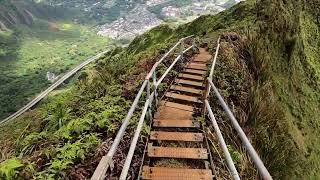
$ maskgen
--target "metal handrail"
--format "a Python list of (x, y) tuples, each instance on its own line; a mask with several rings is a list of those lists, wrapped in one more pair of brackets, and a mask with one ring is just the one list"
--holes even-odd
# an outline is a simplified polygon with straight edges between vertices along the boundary
[(211, 68), (209, 77), (212, 79), (213, 78), (213, 74), (214, 70), (218, 55), (220, 47), (220, 41), (221, 37), (219, 37), (217, 41), (217, 46), (215, 54)]
[(78, 65), (73, 69), (65, 74), (59, 79), (55, 82), (49, 87), (45, 90), (43, 91), (31, 101), (27, 104), (11, 115), (3, 120), (1, 121), (0, 119), (0, 125), (3, 125), (13, 120), (21, 115), (34, 106), (44, 98), (51, 92), (55, 89), (72, 76), (81, 69), (90, 63), (98, 59), (111, 50), (107, 50), (107, 51), (102, 52), (90, 58)]
[(251, 144), (246, 135), (243, 131), (241, 127), (230, 109), (226, 103), (225, 102), (223, 98), (220, 94), (218, 90), (215, 86), (212, 81), (212, 79), (208, 78), (208, 82), (209, 84), (212, 88), (215, 94), (224, 110), (227, 114), (230, 119), (233, 126), (237, 133), (250, 156), (258, 170), (262, 179), (267, 180), (272, 180), (272, 178), (270, 174), (266, 168), (264, 164), (257, 153), (254, 148)]
[[(224, 139), (217, 122), (214, 115), (212, 111), (212, 109), (207, 98), (209, 97), (211, 88), (209, 85), (207, 85), (205, 97), (205, 109), (207, 113), (208, 111), (209, 116), (215, 131), (216, 132), (219, 143), (223, 151), (224, 155), (225, 156), (227, 165), (231, 175), (234, 180), (240, 180), (239, 174), (238, 173), (231, 156)], [(217, 45), (215, 54), (214, 58), (212, 62), (209, 78), (212, 78), (213, 76), (214, 69), (217, 59), (220, 47), (220, 36), (217, 41)]]
[[(193, 35), (181, 39), (157, 62), (156, 62), (151, 70), (146, 77), (127, 115), (123, 122), (111, 147), (106, 156), (103, 156), (92, 177), (91, 180), (100, 180), (104, 179), (106, 173), (109, 167), (113, 167), (112, 159), (121, 140), (129, 123), (138, 104), (142, 94), (147, 87), (147, 96), (144, 108), (141, 115), (136, 132), (131, 144), (125, 163), (124, 167), (121, 174), (121, 180), (125, 180), (128, 173), (129, 167), (131, 163), (134, 152), (142, 127), (147, 111), (149, 111), (149, 115), (151, 115), (151, 111), (153, 100), (155, 100), (157, 107), (158, 101), (158, 96), (157, 89), (160, 84), (177, 62), (182, 58), (184, 53), (185, 53), (195, 46), (195, 43), (191, 46), (184, 50), (184, 42), (185, 40), (193, 37)], [(159, 65), (164, 61), (166, 57), (176, 49), (181, 44), (181, 50), (180, 54), (161, 77), (158, 81), (156, 75), (156, 70)], [(154, 89), (152, 93), (150, 92), (151, 88), (151, 84), (150, 80), (152, 77)]]
[(216, 133), (218, 137), (218, 139), (224, 154), (225, 154), (226, 159), (227, 163), (228, 166), (232, 176), (234, 180), (240, 180), (240, 178), (233, 161), (231, 156), (224, 139), (214, 115), (213, 114), (211, 107), (208, 101), (209, 100), (205, 100), (205, 104), (207, 109), (209, 113), (209, 115)]
[(208, 112), (219, 140), (222, 149), (225, 155), (227, 162), (228, 167), (234, 179), (239, 179), (239, 176), (226, 145), (218, 125), (213, 114), (211, 107), (208, 100), (207, 100), (210, 94), (212, 88), (220, 103), (230, 119), (231, 119), (232, 124), (246, 148), (246, 149), (258, 170), (260, 174), (262, 179), (267, 180), (272, 180), (272, 178), (270, 174), (264, 165), (262, 161), (253, 147), (233, 114), (214, 85), (212, 81), (213, 75), (214, 70), (218, 55), (220, 47), (220, 42), (221, 38), (219, 37), (217, 41), (217, 46), (214, 58), (212, 64), (211, 70), (209, 75), (208, 80), (206, 91), (205, 102), (205, 107)]

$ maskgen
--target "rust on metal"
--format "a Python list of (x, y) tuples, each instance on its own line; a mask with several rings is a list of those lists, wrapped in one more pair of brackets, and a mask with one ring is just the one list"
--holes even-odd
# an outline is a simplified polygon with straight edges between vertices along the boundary
[(208, 159), (208, 153), (207, 149), (201, 148), (186, 148), (168, 147), (161, 147), (149, 146), (148, 149), (148, 156), (150, 157), (169, 158), (175, 158), (182, 159), (180, 158), (187, 159)]
[(197, 103), (202, 103), (202, 101), (200, 101), (198, 97), (191, 96), (178, 94), (169, 92), (165, 94), (165, 96), (171, 98), (181, 100), (192, 102)]
[(176, 85), (172, 85), (170, 88), (170, 90), (178, 91), (183, 92), (191, 93), (199, 95), (202, 95), (202, 90), (192, 88)]
[(196, 74), (200, 75), (204, 75), (208, 72), (200, 70), (189, 69), (185, 69), (184, 72), (187, 73)]
[(142, 178), (146, 180), (211, 180), (213, 179), (213, 175), (211, 170), (207, 169), (189, 169), (175, 168), (155, 167), (151, 167), (145, 166), (144, 165), (143, 170)]
[(166, 106), (161, 106), (158, 108), (158, 112), (156, 113), (154, 118), (157, 119), (166, 119), (183, 120), (192, 120), (193, 118), (193, 113), (192, 111), (188, 111), (175, 108)]
[(188, 80), (180, 79), (176, 79), (175, 82), (179, 84), (183, 84), (199, 87), (204, 87), (204, 86), (203, 82), (192, 81)]
[(187, 74), (181, 73), (177, 76), (180, 78), (190, 79), (195, 80), (203, 81), (206, 79), (202, 76)]
[(151, 140), (155, 140), (170, 141), (183, 141), (190, 142), (188, 141), (195, 142), (202, 142), (204, 137), (202, 133), (181, 132), (172, 132), (156, 131), (152, 131), (150, 137)]
[(161, 101), (160, 104), (161, 106), (165, 106), (174, 108), (187, 111), (193, 112), (194, 108), (191, 106), (186, 105), (172, 102), (165, 101)]
[(200, 127), (200, 124), (197, 122), (190, 120), (175, 120), (171, 119), (167, 120), (169, 119), (163, 120), (155, 119), (153, 123), (153, 126), (158, 127), (168, 127), (185, 128), (196, 128)]

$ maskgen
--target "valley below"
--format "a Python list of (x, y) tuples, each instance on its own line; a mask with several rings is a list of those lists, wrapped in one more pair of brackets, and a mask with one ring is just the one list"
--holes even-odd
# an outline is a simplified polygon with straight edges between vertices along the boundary
[[(1, 82), (0, 87), (0, 119), (3, 119), (16, 111), (56, 80), (60, 76), (86, 59), (106, 49), (110, 44), (125, 45), (129, 43), (137, 36), (161, 24), (168, 24), (174, 27), (184, 23), (189, 22), (202, 15), (207, 14), (216, 14), (239, 2), (238, 0), (151, 0), (143, 1), (135, 0), (130, 2), (123, 0), (114, 0), (105, 2), (92, 0), (86, 1), (79, 0), (67, 1), (44, 1), (40, 3), (28, 2), (16, 2), (7, 0), (0, 3), (0, 7), (4, 10), (0, 19), (0, 71), (0, 78)], [(10, 6), (16, 7), (16, 11), (10, 10)]]
[[(103, 162), (110, 149), (115, 152), (112, 160), (117, 166), (106, 174), (106, 179), (118, 179), (133, 140), (137, 140), (128, 176), (128, 180), (140, 176), (139, 167), (186, 168), (185, 172), (197, 165), (193, 159), (187, 163), (180, 157), (189, 158), (180, 148), (204, 148), (206, 157), (199, 166), (200, 170), (209, 170), (207, 162), (211, 161), (215, 179), (232, 179), (226, 159), (231, 159), (241, 179), (258, 179), (261, 172), (248, 152), (239, 133), (246, 136), (268, 171), (274, 179), (320, 179), (320, 122), (318, 113), (320, 109), (320, 20), (320, 0), (299, 1), (293, 0), (248, 0), (241, 2), (237, 0), (73, 0), (0, 0), (0, 120), (9, 116), (50, 86), (72, 69), (98, 53), (111, 49), (49, 94), (21, 116), (0, 125), (0, 179), (77, 179), (81, 180), (90, 179), (101, 161)], [(189, 132), (199, 132), (205, 138), (193, 145), (188, 142), (179, 143), (181, 135), (175, 135), (178, 139), (167, 138), (150, 140), (155, 131), (163, 130), (171, 133), (181, 129), (180, 124)], [(188, 118), (178, 111), (169, 111), (168, 116), (161, 118), (157, 113), (160, 109), (156, 103), (151, 109), (149, 102), (157, 93), (160, 106), (169, 102), (173, 108), (188, 110)], [(172, 160), (162, 159), (174, 156), (155, 157), (148, 148), (162, 148), (161, 152), (180, 155)], [(207, 72), (212, 67), (212, 92), (205, 99)], [(225, 158), (221, 143), (218, 139), (222, 135), (230, 158)], [(213, 63), (194, 64), (196, 57), (205, 57)], [(212, 113), (204, 114), (201, 109), (204, 103), (212, 107)], [(198, 48), (189, 48), (190, 52), (180, 53), (191, 44)], [(174, 123), (171, 113), (180, 117)], [(231, 109), (225, 112), (224, 101)], [(214, 118), (220, 129), (214, 127)], [(139, 88), (146, 90), (139, 94)], [(151, 70), (155, 72), (151, 80)], [(119, 144), (112, 148), (114, 142)], [(235, 124), (239, 126), (236, 131)]]

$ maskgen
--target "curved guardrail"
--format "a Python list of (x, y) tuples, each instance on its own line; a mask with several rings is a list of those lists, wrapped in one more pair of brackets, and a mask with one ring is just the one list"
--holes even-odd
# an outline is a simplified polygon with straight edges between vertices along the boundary
[(5, 119), (1, 121), (0, 120), (0, 125), (4, 124), (18, 117), (31, 108), (35, 105), (45, 97), (52, 91), (77, 72), (85, 66), (94, 61), (100, 58), (100, 57), (110, 51), (108, 50), (107, 50), (96, 55), (83, 62), (70, 71), (64, 75), (58, 80), (54, 83), (48, 88), (44, 91), (42, 92), (35, 98), (26, 105), (20, 109), (16, 112)]
[[(178, 61), (182, 59), (183, 55), (190, 50), (195, 47), (195, 43), (193, 40), (193, 45), (188, 47), (189, 48), (184, 49), (185, 40), (189, 39), (193, 37), (193, 35), (181, 39), (157, 62), (156, 62), (151, 70), (146, 77), (127, 115), (123, 121), (121, 126), (115, 138), (111, 147), (106, 156), (103, 156), (98, 165), (91, 179), (92, 180), (103, 180), (109, 168), (112, 169), (113, 165), (112, 159), (120, 142), (123, 137), (130, 120), (140, 100), (142, 94), (146, 89), (147, 93), (147, 98), (145, 102), (143, 110), (134, 136), (132, 140), (128, 155), (126, 159), (125, 164), (121, 173), (120, 180), (125, 180), (127, 176), (128, 172), (136, 146), (139, 137), (141, 132), (142, 126), (146, 116), (151, 113), (152, 105), (154, 101), (157, 106), (158, 102), (158, 94), (157, 89), (163, 80), (168, 74)], [(161, 77), (157, 81), (157, 68), (172, 52), (180, 46), (180, 53), (172, 63)], [(154, 88), (154, 90), (151, 94), (151, 84)], [(146, 112), (149, 111), (149, 113)]]

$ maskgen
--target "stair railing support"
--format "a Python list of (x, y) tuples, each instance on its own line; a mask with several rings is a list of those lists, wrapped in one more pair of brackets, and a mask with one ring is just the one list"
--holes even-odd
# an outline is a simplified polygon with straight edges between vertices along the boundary
[(220, 94), (218, 90), (215, 86), (212, 81), (212, 79), (208, 78), (208, 82), (209, 84), (212, 88), (222, 107), (231, 121), (231, 123), (233, 126), (246, 149), (252, 160), (257, 168), (260, 175), (263, 180), (272, 180), (272, 178), (270, 174), (262, 161), (252, 145), (246, 135), (243, 131), (241, 127), (230, 109), (226, 103), (223, 98)]
[[(184, 48), (184, 41), (189, 38), (193, 37), (194, 35), (183, 38), (176, 43), (159, 61), (155, 63), (153, 67), (147, 76), (138, 93), (132, 105), (117, 134), (111, 147), (106, 156), (103, 156), (98, 165), (91, 179), (92, 180), (103, 180), (105, 177), (105, 175), (109, 168), (113, 169), (113, 161), (112, 159), (121, 140), (129, 123), (130, 119), (131, 119), (136, 108), (137, 107), (142, 94), (147, 87), (147, 99), (146, 106), (142, 114), (141, 118), (145, 117), (147, 110), (150, 115), (152, 119), (152, 104), (154, 99), (157, 107), (158, 105), (158, 87), (162, 81), (168, 73), (181, 57), (183, 55), (179, 55), (167, 70), (163, 76), (158, 80), (157, 79), (156, 69), (159, 65), (159, 64), (163, 62), (167, 56), (175, 50), (180, 45), (182, 46), (179, 48)], [(182, 54), (183, 54), (190, 50), (194, 46), (190, 46), (190, 47), (184, 50), (180, 49)], [(153, 79), (154, 90), (151, 94), (151, 84), (150, 79)], [(137, 129), (141, 128), (140, 124)], [(134, 141), (136, 141), (136, 135)], [(132, 153), (132, 150), (129, 152)]]
[(156, 71), (154, 71), (153, 76), (153, 81), (155, 96), (155, 102), (156, 106), (155, 104), (156, 108), (158, 105), (158, 91), (157, 78)]

